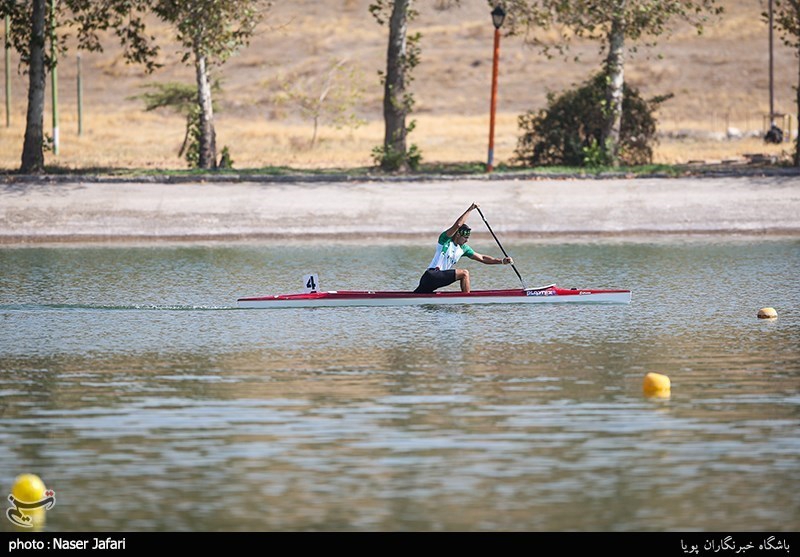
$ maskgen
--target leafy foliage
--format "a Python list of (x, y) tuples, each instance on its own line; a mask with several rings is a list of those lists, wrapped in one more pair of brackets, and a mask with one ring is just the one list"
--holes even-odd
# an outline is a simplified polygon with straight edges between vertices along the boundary
[(124, 49), (127, 62), (143, 64), (149, 73), (162, 66), (155, 61), (159, 48), (155, 43), (155, 37), (146, 33), (145, 18), (150, 8), (151, 0), (65, 0), (62, 4), (66, 4), (71, 10), (70, 17), (65, 17), (65, 22), (68, 26), (76, 28), (80, 46), (93, 52), (102, 50), (98, 33), (113, 29)]
[[(152, 5), (152, 9), (161, 19), (174, 25), (177, 32), (177, 38), (185, 50), (182, 59), (185, 63), (194, 55), (200, 55), (222, 65), (238, 48), (247, 45), (256, 27), (271, 3), (258, 0), (149, 0)], [(114, 0), (125, 2), (130, 0)], [(144, 3), (148, 0), (139, 0)]]
[[(800, 49), (800, 0), (774, 0), (774, 22), (777, 28), (781, 33), (781, 37), (785, 45), (796, 49)], [(766, 20), (768, 15), (764, 12), (763, 16)]]
[[(48, 0), (48, 13), (46, 19), (46, 36), (54, 38), (57, 55), (63, 54), (66, 50), (69, 29), (75, 29), (78, 49), (93, 51), (102, 51), (99, 34), (111, 30), (115, 33), (124, 49), (124, 55), (127, 61), (144, 64), (149, 72), (160, 66), (154, 61), (159, 49), (152, 42), (154, 37), (148, 37), (145, 31), (144, 14), (148, 11), (150, 0), (108, 0), (104, 1), (84, 0), (57, 0), (54, 7), (54, 19), (48, 16), (52, 0)], [(8, 15), (11, 21), (11, 36), (6, 38), (20, 54), (24, 64), (28, 64), (30, 55), (31, 23), (31, 3), (14, 0), (0, 0), (0, 17)], [(51, 69), (55, 61), (51, 58), (49, 53), (45, 53), (45, 66)], [(59, 28), (53, 28), (54, 22)]]
[[(606, 118), (603, 107), (605, 102), (606, 76), (600, 72), (578, 88), (570, 90), (557, 97), (551, 93), (548, 97), (548, 107), (537, 112), (530, 111), (519, 117), (519, 126), (522, 133), (515, 152), (515, 161), (529, 166), (552, 165), (583, 166), (604, 166), (610, 163), (602, 143)], [(624, 164), (637, 165), (651, 163), (656, 130), (655, 109), (673, 95), (668, 95), (644, 101), (636, 89), (625, 84), (623, 98), (623, 111), (620, 144), (620, 159)]]
[[(603, 0), (505, 0), (507, 15), (505, 27), (509, 34), (523, 34), (527, 42), (542, 48), (547, 53), (554, 49), (563, 53), (572, 36), (600, 40), (602, 50), (608, 47), (605, 43), (610, 33), (612, 22), (618, 20), (622, 26), (627, 39), (638, 41), (644, 37), (649, 37), (652, 43), (655, 38), (669, 32), (671, 21), (676, 18), (688, 22), (701, 32), (710, 15), (720, 15), (724, 9), (716, 4), (718, 0)], [(560, 30), (561, 42), (554, 44), (540, 40), (536, 31), (554, 28)], [(490, 5), (496, 3), (489, 0)]]
[(396, 151), (389, 146), (376, 146), (372, 151), (372, 157), (375, 164), (388, 171), (396, 171), (407, 167), (411, 170), (415, 171), (419, 169), (422, 159), (421, 152), (416, 144), (412, 144), (405, 153)]
[[(19, 52), (30, 77), (25, 136), (23, 147), (21, 171), (27, 173), (38, 173), (44, 170), (44, 152), (48, 145), (43, 130), (45, 72), (54, 68), (60, 55), (66, 51), (67, 39), (66, 27), (77, 29), (77, 48), (93, 51), (102, 50), (97, 33), (113, 29), (124, 48), (124, 55), (128, 61), (143, 63), (150, 72), (158, 66), (154, 60), (158, 48), (151, 45), (152, 37), (148, 39), (144, 32), (143, 14), (151, 0), (37, 0), (24, 2), (17, 0), (0, 0), (0, 17), (8, 16), (12, 23), (10, 37), (6, 37), (6, 43), (12, 45)], [(50, 49), (45, 48), (49, 38)]]
[(223, 147), (220, 158), (220, 161), (218, 165), (218, 169), (233, 169), (234, 162), (231, 157), (230, 151), (227, 145)]
[(161, 108), (168, 108), (184, 116), (189, 113), (192, 105), (196, 102), (196, 90), (194, 86), (178, 82), (168, 82), (166, 83), (153, 83), (142, 86), (149, 91), (132, 97), (134, 99), (140, 99), (144, 101), (146, 111), (152, 111)]
[[(198, 168), (200, 157), (200, 109), (197, 103), (197, 91), (195, 86), (177, 82), (169, 82), (165, 83), (155, 83), (145, 85), (146, 92), (131, 98), (144, 100), (146, 112), (162, 108), (166, 108), (186, 118), (186, 127), (184, 139), (178, 153), (179, 157), (184, 156), (190, 168)], [(212, 86), (212, 90), (217, 93), (222, 89), (218, 80)], [(218, 109), (217, 104), (213, 103), (214, 111)]]
[[(724, 9), (717, 5), (717, 0), (530, 0), (505, 0), (505, 6), (509, 14), (507, 27), (510, 34), (525, 34), (526, 41), (538, 46), (549, 56), (552, 49), (564, 53), (572, 37), (589, 38), (600, 42), (600, 51), (606, 53), (605, 72), (608, 77), (605, 93), (607, 110), (604, 130), (599, 144), (607, 153), (613, 165), (621, 163), (621, 126), (624, 79), (624, 62), (626, 50), (636, 51), (636, 43), (648, 40), (651, 45), (655, 43), (655, 39), (669, 31), (671, 21), (678, 18), (692, 25), (701, 33), (705, 22), (713, 15), (720, 15)], [(537, 31), (556, 27), (562, 38), (553, 47), (538, 38)], [(628, 40), (634, 43), (633, 48), (625, 46)]]

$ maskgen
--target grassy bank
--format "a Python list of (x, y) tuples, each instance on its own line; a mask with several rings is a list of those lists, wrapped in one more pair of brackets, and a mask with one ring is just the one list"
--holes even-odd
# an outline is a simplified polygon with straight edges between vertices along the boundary
[[(311, 130), (309, 126), (272, 123), (268, 126), (223, 116), (218, 119), (218, 147), (229, 146), (236, 172), (279, 173), (283, 170), (362, 173), (373, 167), (372, 148), (380, 144), (383, 132), (382, 123), (375, 122), (355, 130), (323, 129), (315, 148), (310, 147)], [(75, 123), (64, 117), (60, 154), (56, 156), (49, 152), (45, 159), (52, 170), (92, 173), (98, 170), (120, 172), (186, 172), (187, 165), (177, 154), (183, 139), (181, 119), (173, 116), (132, 112), (127, 114), (95, 115), (90, 118), (84, 135), (69, 134), (69, 128)], [(417, 128), (409, 137), (422, 151), (424, 169), (463, 172), (481, 172), (488, 142), (488, 120), (484, 118), (457, 116), (419, 116)], [(759, 136), (735, 139), (715, 138), (706, 133), (695, 133), (685, 137), (662, 137), (655, 149), (654, 165), (681, 166), (702, 161), (706, 163), (748, 163), (754, 154), (776, 162), (787, 162), (791, 159), (792, 143), (767, 144)], [(517, 133), (515, 116), (503, 115), (499, 119), (495, 140), (495, 159), (501, 167), (515, 168), (513, 158)], [(18, 169), (24, 130), (19, 122), (11, 131), (0, 136), (0, 170), (8, 173)]]

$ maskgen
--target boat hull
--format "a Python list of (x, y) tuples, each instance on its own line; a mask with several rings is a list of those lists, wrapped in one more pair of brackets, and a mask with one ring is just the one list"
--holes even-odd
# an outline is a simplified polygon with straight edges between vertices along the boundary
[(545, 303), (620, 304), (631, 303), (631, 292), (627, 290), (567, 289), (553, 285), (537, 289), (491, 290), (481, 290), (464, 293), (457, 291), (445, 291), (423, 294), (400, 291), (339, 291), (315, 292), (239, 298), (237, 302), (238, 307), (255, 309), (280, 308), (383, 306), (446, 305)]

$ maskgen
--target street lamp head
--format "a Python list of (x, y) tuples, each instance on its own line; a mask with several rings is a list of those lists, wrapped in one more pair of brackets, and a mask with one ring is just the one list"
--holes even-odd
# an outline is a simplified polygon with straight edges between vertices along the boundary
[(497, 4), (491, 13), (492, 20), (493, 24), (496, 29), (500, 29), (504, 21), (506, 15), (505, 11), (500, 4)]

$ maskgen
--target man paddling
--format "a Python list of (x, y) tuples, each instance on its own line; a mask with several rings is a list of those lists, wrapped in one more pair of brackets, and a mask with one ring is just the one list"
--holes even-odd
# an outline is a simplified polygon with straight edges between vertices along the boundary
[(513, 264), (512, 258), (506, 257), (500, 259), (475, 252), (467, 243), (472, 230), (466, 223), (467, 218), (472, 211), (478, 208), (477, 203), (472, 203), (470, 207), (460, 216), (450, 228), (443, 232), (439, 237), (435, 254), (429, 266), (420, 279), (419, 285), (413, 293), (431, 293), (437, 289), (451, 284), (459, 280), (462, 292), (470, 292), (470, 276), (468, 269), (457, 269), (453, 268), (462, 255), (485, 264)]

